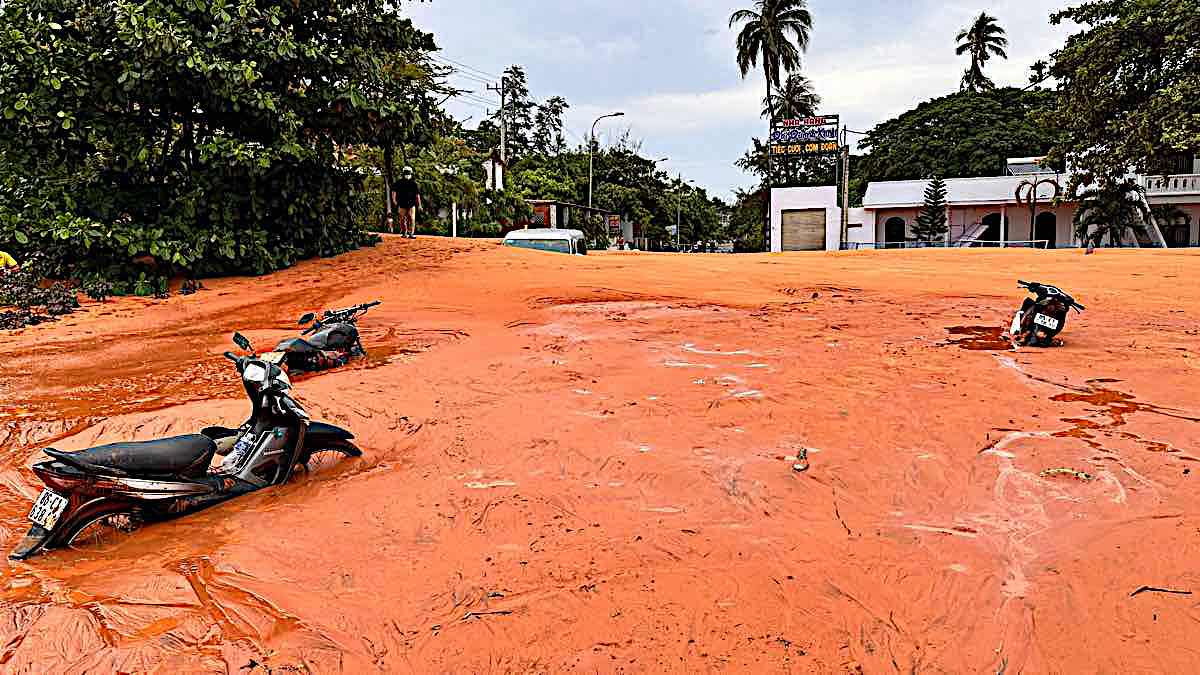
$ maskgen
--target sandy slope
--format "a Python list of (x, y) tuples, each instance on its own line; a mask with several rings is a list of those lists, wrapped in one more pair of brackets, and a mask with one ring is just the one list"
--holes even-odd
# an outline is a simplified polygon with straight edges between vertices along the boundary
[[(1200, 596), (1131, 592), (1145, 585), (1198, 592), (1200, 376), (1200, 256), (1193, 252), (892, 251), (835, 255), (707, 256), (604, 254), (578, 258), (502, 249), (492, 243), (392, 239), (378, 247), (261, 278), (208, 281), (204, 293), (158, 302), (123, 299), (0, 339), (0, 532), (8, 548), (19, 538), (36, 485), (26, 468), (50, 439), (63, 449), (178, 432), (245, 415), (236, 378), (219, 355), (235, 328), (263, 344), (290, 334), (294, 317), (309, 308), (383, 299), (363, 323), (370, 360), (296, 384), (311, 413), (354, 430), (366, 454), (363, 460), (178, 521), (149, 527), (110, 556), (66, 550), (6, 568), (0, 581), (0, 667), (12, 672), (285, 672), (306, 667), (313, 672), (702, 672), (1188, 672), (1199, 659)], [(1011, 352), (964, 349), (950, 341), (1004, 324), (1021, 297), (1016, 278), (1059, 283), (1090, 308), (1068, 326), (1064, 350)], [(1038, 475), (1050, 467), (1087, 471), (1095, 480)], [(791, 465), (805, 451), (812, 468), (797, 474)]]

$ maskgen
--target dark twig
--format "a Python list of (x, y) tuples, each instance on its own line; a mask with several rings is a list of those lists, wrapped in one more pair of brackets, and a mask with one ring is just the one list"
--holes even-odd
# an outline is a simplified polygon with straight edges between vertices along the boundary
[(1142, 586), (1130, 594), (1130, 598), (1145, 592), (1151, 592), (1171, 594), (1182, 595), (1192, 595), (1191, 591), (1169, 589), (1149, 586)]
[(475, 611), (467, 612), (459, 621), (466, 621), (473, 618), (478, 618), (489, 615), (509, 615), (513, 613), (511, 610), (496, 610), (492, 611)]

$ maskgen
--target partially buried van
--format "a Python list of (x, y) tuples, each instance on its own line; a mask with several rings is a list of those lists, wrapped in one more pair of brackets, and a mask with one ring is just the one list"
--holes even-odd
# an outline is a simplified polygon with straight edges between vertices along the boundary
[(503, 244), (507, 246), (579, 255), (586, 255), (587, 249), (583, 233), (579, 230), (542, 228), (538, 229), (529, 229), (515, 230), (507, 234), (504, 239)]

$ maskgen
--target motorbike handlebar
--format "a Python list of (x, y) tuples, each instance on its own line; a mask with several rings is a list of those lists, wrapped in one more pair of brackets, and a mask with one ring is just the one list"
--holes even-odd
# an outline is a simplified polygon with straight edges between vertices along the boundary
[(235, 363), (239, 362), (240, 358), (231, 352), (227, 351), (222, 354), (225, 358)]

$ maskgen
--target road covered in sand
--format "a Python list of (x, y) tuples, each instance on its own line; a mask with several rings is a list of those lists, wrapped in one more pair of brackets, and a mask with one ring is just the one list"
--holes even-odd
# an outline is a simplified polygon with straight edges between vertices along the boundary
[[(1192, 251), (904, 251), (746, 256), (602, 254), (582, 258), (505, 249), (492, 242), (388, 239), (382, 245), (263, 277), (210, 280), (199, 294), (162, 301), (118, 299), (0, 339), (0, 532), (8, 549), (21, 537), (38, 482), (28, 469), (48, 443), (65, 450), (241, 422), (247, 410), (236, 375), (220, 355), (237, 329), (262, 346), (291, 335), (303, 311), (383, 300), (361, 323), (369, 358), (338, 371), (297, 379), (294, 392), (314, 416), (352, 429), (365, 457), (176, 521), (148, 526), (113, 551), (65, 550), (5, 567), (0, 585), (0, 664), (9, 672), (564, 672), (762, 671), (775, 672), (1188, 672), (1197, 661), (1200, 446), (1200, 256)], [(1017, 278), (1059, 284), (1089, 308), (1067, 325), (1063, 349), (1011, 351), (994, 338), (1023, 298)]]

